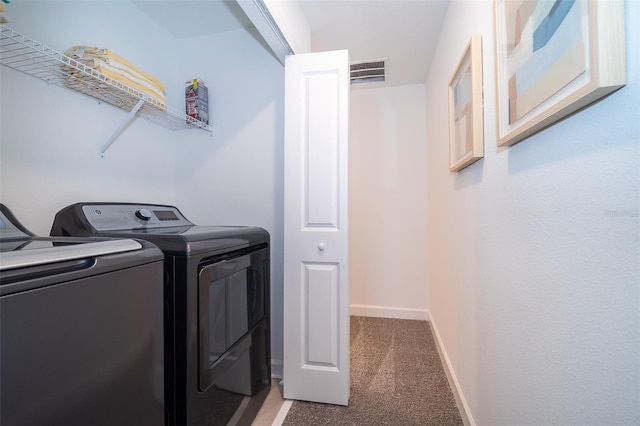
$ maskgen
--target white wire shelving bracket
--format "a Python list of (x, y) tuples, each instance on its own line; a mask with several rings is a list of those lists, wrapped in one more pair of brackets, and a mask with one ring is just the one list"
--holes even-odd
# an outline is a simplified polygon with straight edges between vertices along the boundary
[(23, 35), (4, 25), (0, 25), (0, 64), (57, 86), (70, 89), (129, 112), (125, 120), (101, 148), (101, 156), (135, 119), (139, 117), (171, 130), (190, 129), (201, 129), (212, 133), (213, 129), (211, 125), (195, 119), (115, 79), (108, 77), (94, 69)]

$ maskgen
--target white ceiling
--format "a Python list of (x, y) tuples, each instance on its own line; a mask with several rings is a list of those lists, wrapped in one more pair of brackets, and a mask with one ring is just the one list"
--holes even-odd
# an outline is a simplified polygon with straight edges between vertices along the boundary
[(434, 52), (441, 26), (449, 0), (304, 0), (300, 3), (311, 30), (313, 51), (348, 49), (352, 62), (386, 58), (387, 85), (394, 85), (424, 83)]
[[(430, 65), (449, 0), (299, 0), (300, 5), (310, 27), (312, 51), (349, 49), (351, 62), (387, 58), (387, 85), (398, 85), (424, 83)], [(155, 1), (137, 0), (132, 2), (178, 39), (229, 31), (250, 27), (251, 23), (234, 0)]]

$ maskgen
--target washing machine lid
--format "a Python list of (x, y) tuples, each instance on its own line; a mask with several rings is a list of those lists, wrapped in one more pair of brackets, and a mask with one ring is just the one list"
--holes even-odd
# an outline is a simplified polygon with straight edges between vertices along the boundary
[(39, 237), (28, 231), (5, 205), (0, 204), (0, 272), (6, 270), (87, 258), (142, 249), (142, 243), (131, 239), (113, 240), (107, 240), (80, 238), (69, 238)]
[(94, 257), (137, 250), (142, 249), (142, 243), (131, 239), (99, 241), (81, 241), (73, 239), (62, 239), (39, 237), (32, 237), (27, 239), (20, 239), (4, 240), (0, 242), (0, 271), (26, 267)]

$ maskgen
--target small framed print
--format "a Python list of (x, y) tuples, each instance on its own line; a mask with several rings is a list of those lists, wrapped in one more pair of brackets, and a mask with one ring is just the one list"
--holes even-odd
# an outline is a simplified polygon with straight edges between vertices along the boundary
[(616, 0), (495, 0), (495, 30), (496, 39), (498, 146), (508, 146), (517, 143), (624, 86), (626, 81), (625, 58), (624, 2)]
[(482, 67), (482, 39), (480, 35), (473, 35), (466, 47), (449, 83), (449, 134), (450, 156), (450, 171), (457, 172), (483, 157), (483, 116)]

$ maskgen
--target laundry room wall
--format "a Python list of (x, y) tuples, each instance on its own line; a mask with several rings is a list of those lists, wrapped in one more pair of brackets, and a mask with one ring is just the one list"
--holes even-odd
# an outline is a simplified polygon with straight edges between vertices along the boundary
[(125, 119), (126, 112), (66, 89), (53, 86), (5, 67), (0, 67), (1, 112), (0, 149), (0, 199), (34, 232), (45, 235), (49, 233), (53, 217), (60, 208), (77, 201), (124, 201), (175, 204), (195, 224), (257, 225), (266, 228), (272, 236), (272, 353), (275, 373), (281, 372), (282, 348), (282, 190), (284, 69), (252, 30), (238, 30), (177, 40), (133, 3), (128, 1), (27, 1), (11, 2), (5, 11), (12, 18), (7, 26), (60, 52), (79, 44), (107, 47), (167, 84), (167, 103), (178, 110), (184, 108), (184, 82), (191, 78), (200, 78), (207, 82), (209, 90), (210, 119), (214, 129), (213, 134), (195, 129), (172, 131), (140, 119), (135, 120), (101, 158), (99, 149)]
[(364, 88), (352, 88), (350, 95), (350, 150), (349, 154), (350, 230), (350, 297), (351, 313), (356, 315), (419, 319), (427, 319), (427, 293), (425, 260), (426, 256), (427, 176), (425, 108), (425, 84)]
[[(638, 424), (640, 420), (640, 267), (640, 29), (640, 1), (625, 1), (626, 21), (627, 83), (621, 90), (510, 148), (498, 149), (496, 143), (494, 32), (493, 1), (451, 1), (427, 81), (428, 260), (429, 310), (464, 409), (472, 424), (491, 425), (531, 424), (612, 425)], [(484, 158), (456, 174), (448, 171), (447, 84), (472, 33), (483, 35), (484, 107)]]
[(188, 76), (198, 76), (208, 82), (212, 122), (216, 129), (212, 138), (202, 138), (195, 134), (186, 134), (178, 140), (179, 148), (176, 153), (176, 202), (188, 218), (197, 224), (252, 225), (265, 228), (271, 234), (272, 357), (274, 364), (273, 373), (279, 376), (282, 372), (282, 339), (283, 227), (283, 155), (284, 68), (257, 40), (254, 34), (244, 30), (238, 30), (211, 36), (205, 36), (183, 40), (187, 45), (206, 46), (205, 53), (186, 61), (183, 72)]
[[(52, 85), (2, 66), (0, 70), (0, 84), (2, 108), (0, 137), (0, 198), (30, 230), (38, 234), (48, 235), (54, 214), (61, 208), (73, 202), (100, 200), (125, 201), (141, 201), (173, 204), (175, 200), (175, 157), (179, 144), (178, 133), (142, 120), (136, 120), (114, 143), (102, 159), (99, 154), (101, 147), (125, 119), (127, 112), (69, 90)], [(177, 42), (158, 27), (130, 2), (16, 1), (6, 5), (6, 13), (11, 18), (7, 26), (42, 44), (62, 52), (73, 45), (88, 45), (108, 48), (165, 82), (174, 101), (182, 91), (183, 76), (177, 72), (174, 54), (177, 50)], [(199, 137), (210, 140), (205, 131), (185, 130), (201, 133)]]

